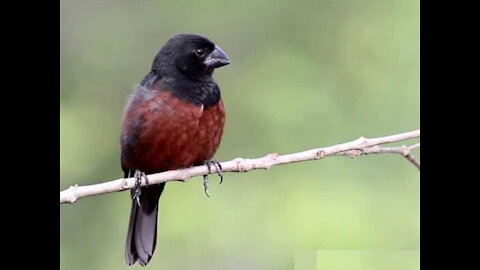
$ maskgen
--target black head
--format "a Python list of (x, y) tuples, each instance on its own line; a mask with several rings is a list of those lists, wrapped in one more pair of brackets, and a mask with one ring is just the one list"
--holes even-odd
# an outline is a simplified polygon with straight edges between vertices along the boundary
[(180, 73), (189, 78), (195, 79), (213, 75), (212, 74), (214, 69), (229, 64), (229, 59), (223, 50), (208, 39), (200, 35), (188, 34), (180, 34), (171, 38), (162, 48), (156, 56), (153, 63), (152, 70), (163, 76), (174, 75)]

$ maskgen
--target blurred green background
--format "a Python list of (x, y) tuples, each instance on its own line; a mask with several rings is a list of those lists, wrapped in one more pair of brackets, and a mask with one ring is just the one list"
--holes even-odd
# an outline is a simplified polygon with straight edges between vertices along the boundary
[[(123, 106), (134, 87), (149, 71), (154, 55), (172, 35), (183, 32), (203, 34), (221, 46), (230, 57), (232, 64), (215, 72), (227, 111), (227, 121), (223, 140), (215, 158), (222, 161), (240, 157), (259, 157), (271, 152), (287, 153), (349, 141), (361, 136), (376, 137), (419, 129), (420, 35), (419, 0), (337, 1), (287, 1), (283, 0), (231, 1), (179, 1), (61, 0), (60, 19), (60, 128), (60, 190), (74, 184), (84, 185), (121, 178), (119, 138)], [(389, 264), (379, 263), (377, 269), (419, 269), (419, 171), (402, 157), (395, 155), (372, 155), (358, 158), (334, 157), (315, 162), (284, 165), (268, 171), (255, 171), (243, 174), (227, 174), (224, 183), (218, 186), (216, 177), (212, 177), (211, 199), (204, 195), (201, 177), (186, 183), (168, 183), (161, 199), (157, 248), (148, 269), (294, 269), (296, 254), (305, 251), (351, 250), (411, 250)], [(130, 209), (129, 191), (81, 199), (73, 205), (60, 205), (60, 269), (127, 269), (124, 262), (124, 245)], [(347, 255), (322, 256), (322, 265), (328, 265), (328, 259), (350, 262)]]

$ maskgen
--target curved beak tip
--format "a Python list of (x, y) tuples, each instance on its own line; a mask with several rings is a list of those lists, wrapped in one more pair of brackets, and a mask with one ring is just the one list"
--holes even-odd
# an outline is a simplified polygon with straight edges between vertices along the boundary
[(224, 66), (229, 64), (231, 62), (226, 54), (219, 46), (215, 46), (214, 50), (206, 60), (205, 63), (209, 68), (216, 68)]

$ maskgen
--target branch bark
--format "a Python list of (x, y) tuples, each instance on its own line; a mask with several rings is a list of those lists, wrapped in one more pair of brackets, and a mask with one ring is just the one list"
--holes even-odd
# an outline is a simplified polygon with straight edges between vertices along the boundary
[(366, 148), (366, 149), (362, 150), (364, 151), (356, 149), (338, 153), (334, 155), (345, 155), (349, 156), (353, 158), (357, 157), (361, 155), (374, 154), (389, 153), (400, 154), (403, 156), (415, 166), (420, 170), (420, 163), (411, 152), (411, 150), (420, 147), (420, 142), (411, 146), (404, 145), (400, 147), (381, 147), (377, 145)]
[[(413, 131), (389, 136), (374, 138), (367, 138), (361, 137), (356, 140), (327, 147), (312, 149), (296, 153), (281, 155), (277, 153), (272, 153), (260, 158), (252, 159), (238, 158), (221, 163), (222, 168), (222, 172), (247, 172), (251, 170), (264, 169), (269, 169), (274, 166), (291, 163), (322, 159), (328, 156), (334, 156), (343, 155), (353, 157), (369, 154), (396, 153), (404, 156), (420, 170), (420, 162), (410, 153), (412, 149), (419, 147), (419, 143), (409, 147), (405, 146), (397, 147), (381, 147), (378, 145), (412, 139), (420, 137), (420, 130)], [(124, 179), (119, 179), (98, 184), (83, 186), (71, 186), (67, 189), (60, 192), (60, 204), (69, 203), (73, 203), (79, 199), (91, 196), (127, 190), (135, 187), (135, 177)], [(212, 166), (210, 172), (207, 166), (198, 166), (190, 168), (169, 171), (148, 175), (149, 185), (172, 181), (181, 181), (185, 182), (193, 177), (217, 173), (215, 166)], [(142, 179), (141, 186), (146, 186), (145, 179)]]

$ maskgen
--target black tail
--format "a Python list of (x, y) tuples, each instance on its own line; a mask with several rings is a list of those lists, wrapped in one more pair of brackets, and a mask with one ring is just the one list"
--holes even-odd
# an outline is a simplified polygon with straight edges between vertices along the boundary
[[(140, 207), (136, 199), (132, 199), (132, 204), (125, 250), (125, 257), (127, 265), (133, 265), (137, 260), (143, 266), (147, 265), (151, 258), (154, 252), (156, 244), (157, 225), (158, 205), (159, 198), (164, 188), (165, 183), (141, 188), (140, 203)], [(134, 192), (132, 188), (132, 196)]]

